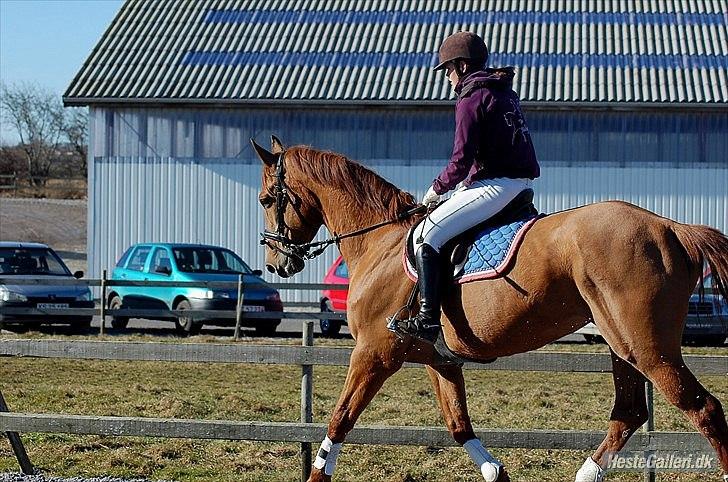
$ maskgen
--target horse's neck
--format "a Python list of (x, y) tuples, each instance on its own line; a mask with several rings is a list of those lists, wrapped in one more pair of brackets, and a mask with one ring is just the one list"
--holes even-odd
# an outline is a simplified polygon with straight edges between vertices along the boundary
[[(366, 205), (360, 200), (354, 198), (344, 190), (330, 187), (322, 187), (317, 194), (321, 205), (324, 224), (332, 235), (343, 235), (355, 232), (389, 220), (389, 214)], [(358, 258), (362, 256), (370, 249), (378, 249), (377, 242), (385, 233), (389, 233), (394, 229), (400, 231), (404, 229), (399, 226), (393, 226), (387, 225), (370, 232), (350, 237), (343, 240), (339, 247), (342, 254), (350, 265)]]

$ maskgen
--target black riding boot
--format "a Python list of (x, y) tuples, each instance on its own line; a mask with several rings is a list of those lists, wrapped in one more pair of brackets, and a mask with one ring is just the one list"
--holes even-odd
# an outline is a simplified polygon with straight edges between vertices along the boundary
[(428, 244), (422, 244), (416, 251), (416, 265), (418, 276), (418, 282), (420, 290), (420, 312), (414, 317), (403, 321), (398, 324), (404, 332), (430, 343), (434, 343), (441, 329), (440, 318), (441, 312), (440, 289), (440, 254)]

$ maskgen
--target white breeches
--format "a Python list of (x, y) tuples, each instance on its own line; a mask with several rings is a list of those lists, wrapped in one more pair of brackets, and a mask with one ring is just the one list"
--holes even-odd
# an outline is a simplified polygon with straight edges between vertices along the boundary
[(497, 214), (522, 191), (532, 187), (532, 179), (498, 178), (476, 181), (469, 186), (456, 190), (452, 196), (440, 205), (415, 229), (415, 247), (425, 243), (433, 247), (438, 252), (445, 243), (459, 234)]

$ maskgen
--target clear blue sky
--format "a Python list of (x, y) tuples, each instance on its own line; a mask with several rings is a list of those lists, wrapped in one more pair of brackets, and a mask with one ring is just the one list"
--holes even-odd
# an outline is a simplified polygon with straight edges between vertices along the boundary
[[(61, 96), (122, 5), (124, 0), (0, 0), (0, 80), (6, 84), (32, 82), (53, 93)], [(0, 140), (12, 143), (16, 140), (4, 128), (0, 134)]]

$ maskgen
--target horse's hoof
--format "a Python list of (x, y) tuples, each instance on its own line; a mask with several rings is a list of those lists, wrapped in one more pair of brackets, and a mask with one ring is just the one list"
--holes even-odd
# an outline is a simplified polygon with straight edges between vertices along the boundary
[(481, 473), (483, 477), (486, 482), (510, 482), (510, 479), (505, 468), (501, 465), (487, 462), (481, 466)]
[(511, 480), (509, 476), (505, 467), (501, 467), (498, 478), (497, 477), (496, 482), (510, 482)]
[(323, 473), (323, 471), (313, 468), (307, 482), (331, 482), (331, 477)]

